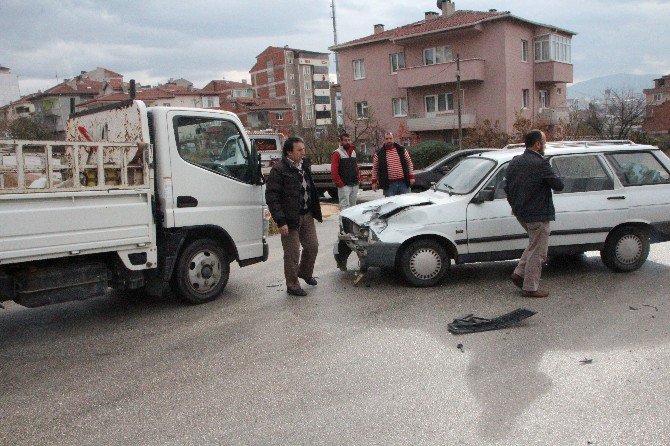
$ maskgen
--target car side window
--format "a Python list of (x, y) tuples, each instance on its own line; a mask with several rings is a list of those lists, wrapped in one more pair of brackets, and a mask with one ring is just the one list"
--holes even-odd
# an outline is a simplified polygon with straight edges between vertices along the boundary
[(614, 186), (613, 181), (603, 165), (598, 155), (568, 155), (564, 156), (555, 156), (549, 161), (558, 175), (564, 181), (564, 189), (558, 193), (570, 193), (612, 190)]
[(621, 182), (625, 186), (636, 186), (658, 184), (666, 184), (670, 182), (670, 175), (666, 169), (660, 163), (652, 153), (646, 152), (639, 152), (635, 153), (625, 153), (607, 154), (606, 158), (613, 168)]
[(253, 180), (253, 161), (248, 148), (240, 131), (233, 122), (218, 118), (183, 116), (176, 116), (173, 122), (178, 152), (181, 158), (187, 162), (225, 176), (249, 183)]
[(506, 177), (506, 172), (509, 164), (504, 164), (497, 172), (489, 181), (484, 187), (484, 190), (494, 190), (494, 200), (499, 199), (506, 199), (507, 197), (504, 187), (505, 187)]

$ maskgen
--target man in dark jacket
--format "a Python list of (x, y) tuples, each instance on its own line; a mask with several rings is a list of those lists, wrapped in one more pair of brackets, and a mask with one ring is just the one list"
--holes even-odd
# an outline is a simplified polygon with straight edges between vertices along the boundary
[(550, 221), (555, 221), (555, 210), (552, 198), (552, 190), (561, 191), (564, 186), (563, 182), (555, 173), (551, 167), (548, 160), (543, 157), (546, 144), (546, 137), (544, 133), (538, 130), (533, 130), (525, 136), (525, 152), (511, 161), (507, 170), (505, 190), (513, 214), (528, 233), (529, 237), (529, 243), (512, 275), (511, 279), (516, 286), (522, 289), (522, 296), (539, 298), (548, 296), (548, 292), (539, 289), (542, 266), (547, 257), (548, 243), (550, 232)]
[(344, 133), (339, 136), (340, 142), (340, 146), (333, 153), (331, 159), (331, 176), (338, 188), (338, 194), (340, 210), (344, 210), (348, 207), (356, 205), (357, 197), (359, 186), (359, 170), (356, 157), (356, 152), (349, 134)]
[[(318, 251), (318, 242), (314, 220), (322, 221), (322, 217), (318, 192), (314, 185), (309, 164), (304, 158), (305, 150), (304, 140), (298, 137), (289, 137), (284, 144), (282, 160), (273, 166), (266, 183), (266, 201), (272, 216), (280, 230), (284, 257), (284, 271), (288, 294), (296, 296), (304, 296), (308, 294), (301, 288), (298, 278), (302, 278), (307, 284), (314, 286), (318, 284), (313, 275), (313, 270)], [(300, 249), (301, 244), (303, 248), (301, 256)]]

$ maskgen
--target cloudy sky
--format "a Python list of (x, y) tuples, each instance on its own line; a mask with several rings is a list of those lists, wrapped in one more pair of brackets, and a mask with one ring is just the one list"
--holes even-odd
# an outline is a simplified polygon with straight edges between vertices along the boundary
[[(19, 77), (21, 93), (26, 94), (54, 86), (57, 81), (100, 66), (123, 74), (126, 80), (133, 78), (144, 84), (155, 84), (171, 78), (185, 78), (202, 88), (209, 80), (223, 78), (238, 81), (247, 77), (256, 57), (268, 45), (283, 46), (325, 52), (333, 42), (330, 0), (140, 0), (0, 0), (0, 65), (8, 67)], [(555, 25), (579, 33), (573, 40), (573, 57), (575, 82), (615, 73), (670, 74), (670, 0), (456, 0), (457, 9), (487, 10), (492, 8), (511, 11), (515, 15), (534, 21)], [(339, 43), (371, 34), (375, 23), (383, 23), (388, 29), (422, 19), (425, 11), (436, 11), (435, 0), (336, 0)]]

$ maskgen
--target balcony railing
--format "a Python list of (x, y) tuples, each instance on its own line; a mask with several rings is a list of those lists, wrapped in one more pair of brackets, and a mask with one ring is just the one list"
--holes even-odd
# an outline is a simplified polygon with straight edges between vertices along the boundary
[(535, 83), (573, 83), (573, 65), (567, 63), (552, 61), (545, 61), (543, 62), (536, 62), (534, 66)]
[(555, 107), (551, 108), (542, 108), (538, 113), (538, 117), (540, 121), (544, 122), (549, 124), (556, 125), (562, 122), (566, 124), (569, 120), (569, 107)]
[[(398, 69), (397, 76), (398, 87), (403, 88), (411, 88), (456, 82), (456, 61), (444, 63)], [(460, 61), (461, 82), (476, 81), (483, 81), (485, 77), (485, 61), (482, 59), (468, 59)]]
[[(458, 117), (456, 113), (448, 113), (438, 114), (434, 116), (428, 116), (425, 114), (412, 114), (408, 117), (407, 124), (408, 130), (413, 132), (420, 131), (433, 131), (454, 129), (458, 129)], [(461, 124), (463, 128), (473, 128), (476, 124), (476, 114), (462, 114)]]

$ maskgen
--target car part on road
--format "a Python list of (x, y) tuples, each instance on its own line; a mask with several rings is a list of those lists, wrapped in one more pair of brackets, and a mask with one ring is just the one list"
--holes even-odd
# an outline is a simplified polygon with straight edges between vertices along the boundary
[(613, 271), (618, 272), (629, 272), (639, 269), (645, 262), (648, 256), (650, 248), (650, 243), (649, 232), (642, 228), (634, 226), (624, 226), (614, 230), (607, 238), (604, 246), (601, 252), (601, 259), (606, 266)]
[(495, 318), (489, 319), (477, 317), (471, 314), (461, 318), (455, 319), (452, 323), (448, 324), (448, 330), (453, 334), (461, 334), (501, 329), (516, 324), (529, 317), (533, 316), (537, 312), (527, 309), (521, 308)]

